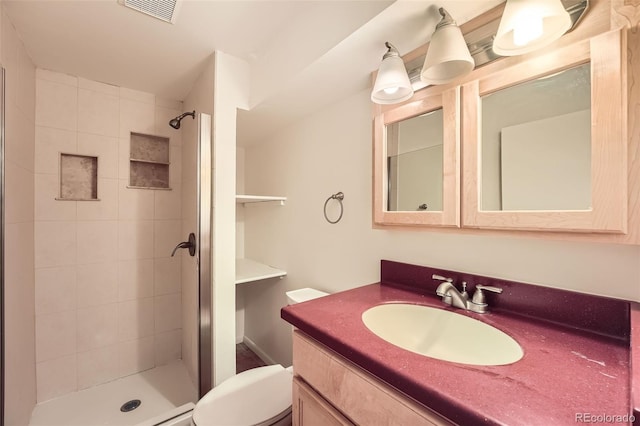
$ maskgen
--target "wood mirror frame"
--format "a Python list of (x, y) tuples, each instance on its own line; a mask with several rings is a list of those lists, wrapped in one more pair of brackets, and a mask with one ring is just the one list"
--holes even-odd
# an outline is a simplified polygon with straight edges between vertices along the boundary
[[(374, 225), (424, 225), (454, 227), (460, 227), (460, 86), (445, 88), (434, 86), (417, 92), (411, 100), (399, 105), (374, 105), (374, 150), (373, 197)], [(436, 110), (443, 109), (443, 197), (441, 211), (387, 211), (388, 183), (386, 126), (407, 119)]]
[[(627, 233), (627, 113), (627, 60), (626, 31), (616, 30), (532, 58), (494, 73), (464, 84), (462, 117), (463, 129), (463, 227), (494, 229), (537, 230), (574, 232)], [(513, 85), (574, 67), (586, 63), (591, 63), (591, 209), (578, 211), (481, 211), (481, 100), (482, 96)]]

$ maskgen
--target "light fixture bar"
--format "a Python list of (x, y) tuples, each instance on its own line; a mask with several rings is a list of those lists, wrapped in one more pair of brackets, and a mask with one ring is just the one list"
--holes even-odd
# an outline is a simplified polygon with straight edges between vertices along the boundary
[[(463, 35), (477, 68), (492, 62), (502, 57), (494, 52), (492, 48), (494, 39), (501, 19), (497, 18), (474, 30)], [(567, 33), (572, 31), (578, 24), (588, 9), (589, 5), (589, 0), (562, 0), (563, 5), (570, 16), (572, 24)], [(408, 75), (413, 87), (416, 91), (427, 86), (421, 81), (420, 74), (425, 57), (421, 56), (411, 61), (406, 64)]]

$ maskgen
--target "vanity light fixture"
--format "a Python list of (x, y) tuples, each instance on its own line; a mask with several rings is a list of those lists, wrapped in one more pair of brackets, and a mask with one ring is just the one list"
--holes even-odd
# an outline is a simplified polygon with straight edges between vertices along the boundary
[(454, 20), (444, 8), (439, 8), (439, 12), (442, 17), (436, 28), (435, 32), (432, 36), (421, 72), (420, 77), (422, 81), (427, 84), (444, 84), (463, 76), (471, 72), (475, 66), (474, 61), (470, 53), (461, 31)]
[(497, 54), (504, 56), (511, 56), (525, 54), (543, 47), (558, 39), (572, 27), (572, 19), (560, 0), (507, 0), (506, 4), (493, 45), (493, 51)]
[(371, 95), (372, 102), (380, 104), (393, 104), (402, 102), (412, 97), (414, 92), (405, 67), (403, 59), (401, 58), (397, 49), (391, 43), (387, 42), (385, 44), (388, 50), (383, 56), (382, 62), (379, 68), (375, 83)]

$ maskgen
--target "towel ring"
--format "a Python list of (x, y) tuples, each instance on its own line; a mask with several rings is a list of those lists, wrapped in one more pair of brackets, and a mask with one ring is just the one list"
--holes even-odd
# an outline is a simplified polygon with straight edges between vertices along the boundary
[[(341, 219), (343, 215), (344, 209), (343, 203), (342, 202), (344, 198), (344, 196), (343, 192), (339, 192), (337, 193), (332, 195), (328, 198), (327, 199), (324, 204), (324, 216), (327, 221), (331, 224), (335, 224), (339, 222)], [(340, 204), (340, 213), (338, 217), (335, 221), (330, 220), (327, 215), (327, 206), (328, 202), (333, 199), (337, 200)]]

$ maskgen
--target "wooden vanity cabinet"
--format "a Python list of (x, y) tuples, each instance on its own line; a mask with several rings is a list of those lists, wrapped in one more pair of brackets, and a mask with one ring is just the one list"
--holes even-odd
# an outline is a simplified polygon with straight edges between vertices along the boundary
[(423, 406), (298, 330), (294, 330), (293, 353), (294, 376), (292, 409), (294, 426), (357, 425), (375, 426), (380, 425), (444, 426), (452, 423)]
[(354, 424), (345, 417), (301, 379), (297, 376), (293, 381), (293, 403), (292, 407), (293, 413), (293, 424), (301, 426), (350, 426)]

